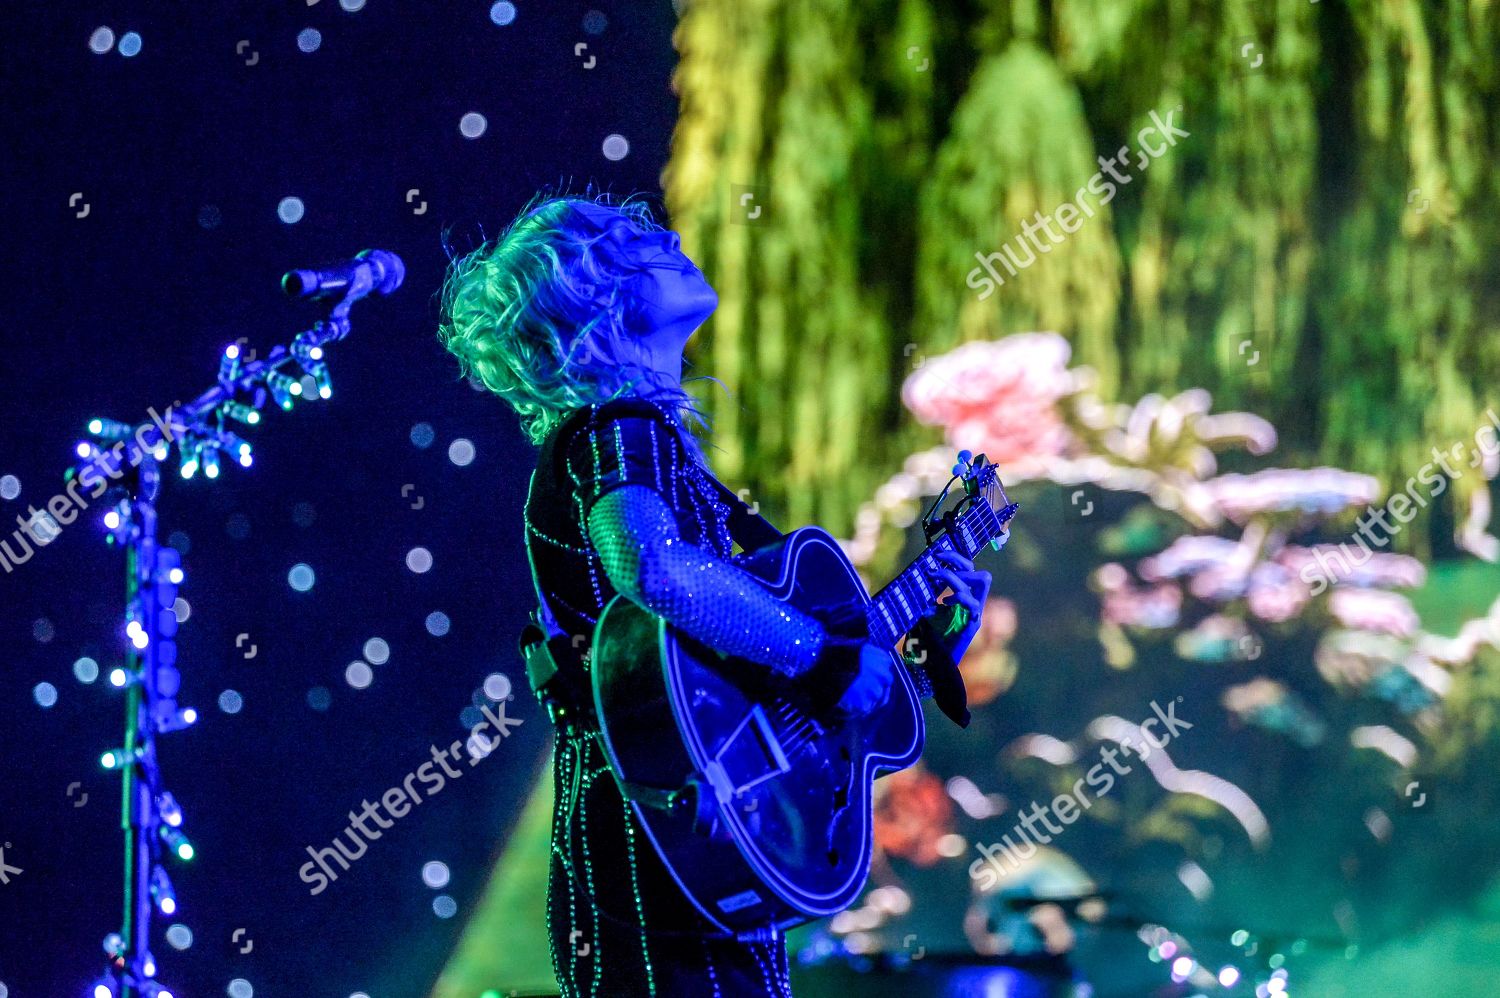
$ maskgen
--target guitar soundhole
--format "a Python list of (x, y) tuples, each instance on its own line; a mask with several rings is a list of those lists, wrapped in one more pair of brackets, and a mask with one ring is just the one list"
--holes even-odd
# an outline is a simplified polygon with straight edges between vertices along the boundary
[(837, 866), (839, 861), (839, 853), (837, 849), (830, 849), (827, 853), (827, 859), (830, 866)]

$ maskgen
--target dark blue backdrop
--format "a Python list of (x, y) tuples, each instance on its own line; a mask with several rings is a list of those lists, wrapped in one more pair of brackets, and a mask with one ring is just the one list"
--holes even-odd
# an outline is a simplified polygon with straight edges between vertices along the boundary
[[(333, 400), (275, 413), (253, 430), (255, 469), (226, 468), (219, 482), (167, 480), (162, 531), (187, 536), (182, 700), (203, 713), (197, 729), (163, 739), (162, 768), (184, 807), (199, 858), (174, 870), (181, 920), (196, 936), (184, 953), (157, 941), (161, 978), (181, 996), (221, 994), (231, 978), (247, 978), (261, 995), (423, 995), (449, 951), (538, 770), (544, 729), (511, 648), (530, 601), (518, 517), (532, 455), (499, 402), (465, 385), (434, 339), (444, 226), (460, 249), (501, 226), (540, 185), (594, 180), (612, 191), (656, 190), (673, 119), (671, 5), (521, 1), (512, 24), (496, 25), (488, 2), (425, 4), (373, 0), (354, 13), (333, 0), (186, 4), (142, 1), (104, 4), (7, 3), (3, 60), (6, 313), (0, 379), (0, 473), (20, 479), (20, 497), (0, 504), (7, 537), (17, 514), (52, 497), (83, 423), (95, 414), (130, 420), (209, 387), (220, 348), (242, 336), (263, 352), (311, 322), (317, 310), (280, 297), (279, 274), (382, 246), (405, 257), (408, 279), (395, 297), (357, 304), (352, 337), (330, 349)], [(122, 659), (123, 561), (95, 528), (97, 509), (0, 581), (0, 759), (4, 786), (0, 830), (6, 863), (24, 870), (0, 888), (0, 980), (12, 996), (79, 994), (102, 965), (101, 939), (120, 924), (119, 780), (96, 763), (121, 732), (121, 694), (74, 678), (74, 660), (91, 655), (105, 671)], [(493, 757), (404, 818), (326, 892), (311, 898), (297, 875), (307, 845), (328, 845), (354, 810), (428, 759), (428, 748), (463, 736), (459, 715), (486, 674), (508, 672), (519, 693), (509, 712), (527, 721)], [(342, 674), (373, 635), (392, 647), (369, 689), (351, 689)], [(449, 864), (458, 916), (441, 920), (419, 872), (428, 859)], [(141, 34), (140, 54), (92, 53), (87, 41), (100, 25)], [(311, 592), (292, 591), (286, 573), (299, 562), (317, 573)], [(454, 438), (472, 440), (478, 459), (460, 468), (447, 458)], [(405, 552), (420, 544), (436, 559), (426, 575), (407, 570)], [(600, 149), (612, 132), (630, 140), (630, 155), (614, 163)], [(458, 122), (471, 111), (489, 122), (480, 139), (462, 137)], [(289, 195), (306, 205), (302, 220), (285, 225), (276, 208)], [(429, 635), (423, 621), (434, 610), (452, 619), (447, 636)], [(422, 450), (408, 436), (420, 421), (435, 428), (435, 443)], [(311, 709), (306, 694), (319, 685), (333, 691), (327, 712)], [(227, 715), (215, 703), (230, 688), (243, 696), (243, 710)], [(299, 52), (298, 33), (311, 26), (322, 34), (315, 52)], [(59, 691), (48, 709), (32, 693), (44, 681)], [(248, 955), (230, 940), (238, 927), (254, 942)], [(243, 632), (258, 649), (252, 660), (235, 643)]]

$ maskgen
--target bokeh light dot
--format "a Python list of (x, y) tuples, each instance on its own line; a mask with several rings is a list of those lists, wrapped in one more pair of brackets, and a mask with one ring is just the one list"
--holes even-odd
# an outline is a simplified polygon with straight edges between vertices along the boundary
[(364, 689), (369, 687), (373, 680), (373, 671), (369, 665), (361, 660), (356, 660), (347, 666), (345, 672), (346, 683), (354, 689)]
[(451, 624), (449, 617), (441, 611), (434, 611), (427, 616), (425, 623), (427, 631), (434, 636), (444, 636), (449, 632)]
[(187, 533), (180, 531), (173, 531), (168, 537), (168, 545), (178, 550), (180, 554), (185, 555), (189, 553), (191, 549), (191, 541)]
[(306, 592), (312, 589), (316, 581), (313, 569), (304, 562), (293, 566), (288, 575), (288, 582), (292, 589), (298, 592)]
[(495, 25), (504, 26), (511, 24), (515, 19), (517, 12), (515, 5), (507, 0), (499, 0), (490, 7), (490, 18)]
[(305, 213), (305, 205), (299, 197), (293, 196), (288, 196), (281, 199), (277, 207), (277, 215), (282, 222), (288, 224), (294, 224), (300, 221)]
[(43, 644), (51, 643), (57, 633), (53, 624), (47, 617), (42, 617), (33, 622), (33, 636), (36, 641)]
[(405, 560), (406, 566), (412, 573), (421, 574), (428, 572), (433, 566), (433, 557), (428, 549), (419, 546), (411, 549), (407, 554)]
[(236, 978), (231, 981), (226, 990), (229, 998), (253, 998), (254, 990), (251, 984), (247, 980), (240, 978)]
[(0, 477), (0, 498), (9, 501), (19, 497), (21, 490), (21, 482), (16, 476), (8, 474)]
[(118, 50), (121, 55), (127, 57), (133, 57), (141, 51), (142, 45), (142, 37), (137, 33), (132, 31), (121, 34), (118, 44)]
[(340, 0), (340, 6), (344, 11), (353, 13), (362, 10), (365, 5), (365, 0)]
[(616, 133), (606, 137), (602, 145), (602, 151), (605, 157), (612, 161), (623, 160), (629, 153), (629, 142), (624, 136)]
[(603, 33), (608, 23), (608, 18), (601, 10), (591, 9), (585, 14), (582, 24), (583, 30), (588, 34), (597, 36)]
[(462, 116), (459, 125), (459, 130), (464, 137), (471, 139), (476, 139), (482, 136), (487, 128), (487, 120), (484, 115), (477, 112), (468, 112)]
[(365, 660), (372, 665), (383, 665), (389, 660), (390, 650), (387, 642), (378, 637), (372, 637), (365, 642), (362, 649)]
[(99, 667), (97, 661), (84, 655), (73, 663), (73, 673), (78, 681), (85, 684), (92, 683), (99, 677)]
[(311, 527), (316, 520), (316, 508), (311, 502), (299, 502), (294, 505), (292, 511), (292, 520), (298, 526), (304, 528)]
[(420, 422), (413, 425), (410, 431), (410, 440), (416, 447), (424, 449), (430, 446), (435, 441), (435, 431), (430, 423)]
[(231, 715), (239, 713), (243, 707), (243, 699), (240, 693), (231, 689), (226, 689), (218, 696), (218, 705), (220, 710)]
[(165, 935), (169, 944), (178, 950), (185, 950), (191, 947), (194, 938), (191, 929), (186, 925), (179, 923), (175, 923), (168, 928)]
[(433, 899), (433, 911), (440, 918), (446, 919), (454, 916), (457, 911), (457, 905), (453, 898), (446, 895), (439, 895)]
[(472, 729), (478, 725), (484, 718), (483, 714), (479, 708), (471, 705), (463, 709), (459, 716), (459, 721), (461, 726), (466, 729)]
[(305, 53), (315, 52), (321, 45), (322, 35), (317, 29), (310, 27), (301, 31), (297, 37), (298, 48)]
[(50, 682), (40, 682), (33, 688), (33, 697), (37, 704), (44, 708), (50, 708), (56, 704), (58, 697), (57, 690)]
[(439, 889), (447, 885), (450, 879), (450, 872), (448, 867), (444, 862), (434, 860), (424, 864), (422, 868), (422, 880), (429, 888)]
[(508, 677), (501, 673), (493, 673), (486, 677), (483, 684), (483, 689), (486, 696), (493, 701), (502, 701), (512, 692), (512, 685)]
[(327, 711), (331, 704), (331, 693), (325, 686), (315, 686), (308, 691), (306, 699), (310, 708), (320, 712)]
[(476, 456), (476, 449), (472, 442), (465, 438), (457, 438), (450, 444), (448, 454), (450, 460), (455, 466), (463, 467), (472, 463)]
[(175, 617), (179, 623), (183, 623), (190, 619), (192, 610), (189, 602), (184, 598), (179, 596), (174, 602), (172, 608)]
[(115, 43), (114, 32), (107, 26), (100, 26), (94, 30), (90, 36), (88, 45), (91, 51), (97, 54), (106, 54), (112, 49)]
[(468, 738), (466, 747), (472, 759), (481, 759), (487, 757), (498, 742), (498, 738), (492, 741), (483, 733), (474, 730)]
[(49, 512), (39, 511), (38, 515), (29, 518), (22, 523), (23, 528), (26, 532), (38, 546), (45, 546), (53, 541), (61, 532), (61, 527), (57, 520)]

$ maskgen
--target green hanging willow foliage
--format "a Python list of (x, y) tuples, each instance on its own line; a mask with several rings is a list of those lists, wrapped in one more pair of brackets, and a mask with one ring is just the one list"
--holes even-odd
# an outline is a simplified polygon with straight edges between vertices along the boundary
[[(1282, 429), (1284, 462), (1328, 461), (1402, 484), (1440, 449), (1471, 439), (1486, 407), (1500, 402), (1496, 170), (1500, 6), (1481, 0), (1283, 0), (1224, 4), (1216, 0), (1038, 0), (937, 3), (922, 0), (691, 0), (677, 31), (681, 115), (664, 184), (673, 221), (720, 291), (721, 308), (695, 349), (694, 362), (728, 389), (704, 393), (716, 426), (717, 470), (790, 524), (814, 521), (847, 533), (856, 509), (909, 451), (935, 437), (903, 415), (898, 386), (922, 358), (960, 343), (1034, 329), (1057, 330), (1099, 374), (1102, 394), (1123, 399), (1199, 386), (1214, 392), (1218, 407), (1256, 410)], [(1023, 255), (1022, 225), (1071, 202), (1075, 230), (986, 293), (973, 276), (979, 258), (1009, 247)], [(1191, 133), (1143, 164), (1137, 136), (1154, 115)], [(1110, 199), (1088, 185), (1105, 157), (1126, 146), (1131, 159)], [(1474, 469), (1454, 489), (1460, 502), (1484, 483)]]

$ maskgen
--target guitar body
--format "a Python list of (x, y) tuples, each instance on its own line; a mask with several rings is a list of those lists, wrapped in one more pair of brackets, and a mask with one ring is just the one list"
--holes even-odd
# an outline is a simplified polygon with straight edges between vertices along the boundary
[[(602, 742), (615, 775), (652, 844), (688, 898), (713, 923), (727, 932), (750, 932), (771, 924), (786, 927), (843, 910), (857, 898), (867, 878), (872, 850), (872, 781), (879, 773), (907, 768), (920, 756), (926, 735), (921, 705), (909, 674), (899, 663), (887, 702), (873, 714), (844, 722), (816, 721), (798, 708), (762, 665), (722, 655), (690, 638), (622, 596), (609, 603), (599, 621), (592, 646), (592, 677)], [(823, 608), (870, 602), (868, 592), (834, 538), (812, 526), (796, 531), (740, 563), (777, 597), (816, 617)]]

